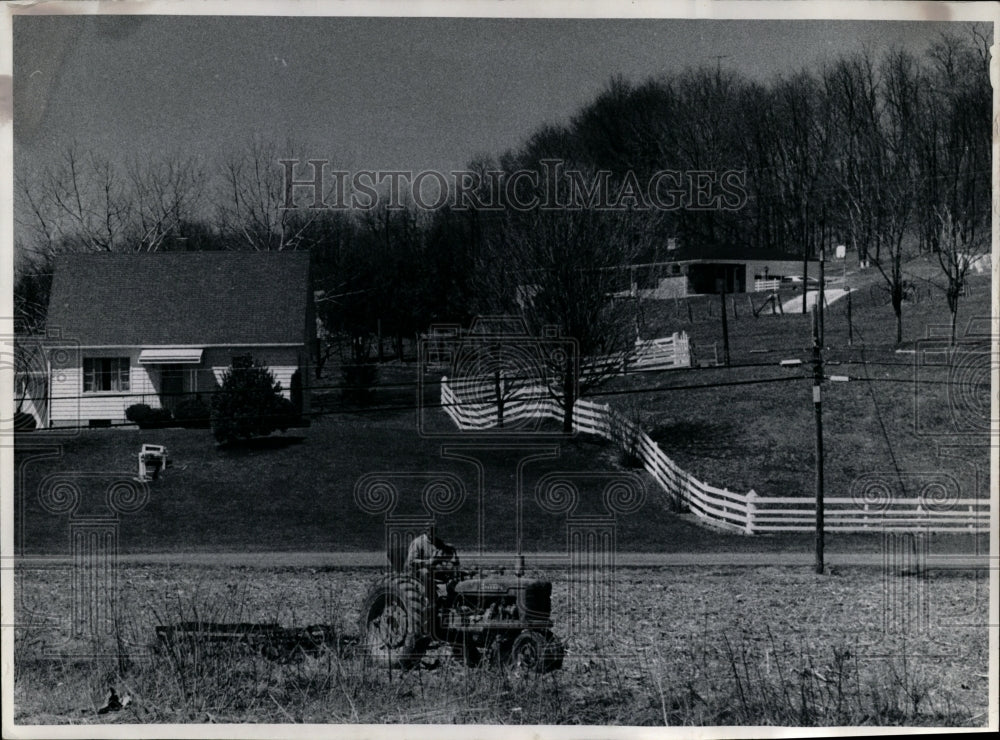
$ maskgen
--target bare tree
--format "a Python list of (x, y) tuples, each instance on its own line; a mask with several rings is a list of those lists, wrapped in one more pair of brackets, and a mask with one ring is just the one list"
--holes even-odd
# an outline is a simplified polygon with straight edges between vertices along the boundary
[(903, 266), (908, 255), (906, 238), (912, 215), (915, 193), (915, 156), (920, 88), (923, 83), (915, 59), (907, 53), (899, 50), (888, 53), (877, 73), (869, 57), (859, 56), (838, 65), (832, 82), (837, 87), (839, 111), (848, 131), (841, 149), (836, 174), (841, 195), (845, 201), (851, 233), (861, 254), (876, 267), (886, 287), (896, 320), (896, 343), (902, 343), (902, 308), (907, 286)]
[(300, 160), (298, 148), (290, 143), (282, 149), (272, 142), (253, 136), (242, 151), (229, 157), (222, 165), (222, 181), (216, 200), (219, 224), (232, 248), (262, 251), (294, 250), (309, 247), (309, 235), (320, 209), (285, 208), (285, 192), (284, 169), (281, 160)]
[(127, 182), (110, 162), (91, 155), (81, 155), (76, 146), (72, 146), (51, 166), (43, 169), (33, 178), (22, 177), (18, 178), (18, 188), (29, 216), (20, 222), (24, 235), (20, 242), (31, 252), (50, 255), (60, 250), (121, 251), (128, 248), (128, 239), (134, 208), (133, 194), (128, 191)]
[(613, 212), (576, 208), (556, 210), (507, 211), (493, 225), (479, 260), (479, 283), (492, 286), (482, 293), (485, 309), (520, 314), (534, 337), (543, 337), (546, 327), (558, 328), (558, 336), (539, 339), (537, 345), (545, 370), (545, 385), (563, 410), (563, 431), (572, 432), (574, 402), (611, 376), (618, 373), (628, 352), (634, 348), (637, 309), (634, 299), (613, 297), (620, 284), (620, 268), (629, 265), (645, 246), (645, 227), (642, 217), (632, 212)]
[(945, 293), (951, 318), (950, 336), (953, 345), (956, 340), (956, 329), (959, 299), (964, 294), (967, 276), (972, 268), (989, 253), (990, 243), (988, 222), (979, 224), (978, 229), (966, 215), (956, 220), (946, 206), (935, 213), (940, 225), (937, 254), (938, 262), (946, 279)]
[(157, 162), (132, 162), (127, 171), (127, 177), (132, 196), (133, 210), (130, 244), (135, 251), (157, 251), (173, 236), (179, 236), (187, 223), (195, 219), (203, 206), (206, 176), (202, 167), (194, 160), (168, 160)]
[(988, 39), (984, 28), (974, 27), (968, 40), (944, 33), (928, 54), (931, 66), (928, 88), (931, 92), (922, 110), (920, 162), (923, 172), (921, 197), (923, 234), (931, 250), (935, 252), (945, 280), (944, 290), (951, 315), (951, 340), (955, 341), (958, 304), (969, 271), (989, 250), (991, 118)]
[(832, 160), (834, 180), (842, 205), (841, 218), (860, 262), (866, 264), (875, 242), (875, 211), (866, 205), (870, 192), (877, 186), (866, 166), (869, 152), (878, 150), (881, 146), (878, 132), (879, 110), (879, 94), (874, 63), (868, 54), (858, 54), (838, 61), (824, 76), (825, 95), (830, 100), (833, 124), (840, 132)]
[[(771, 92), (773, 114), (772, 129), (775, 177), (786, 217), (786, 228), (792, 244), (798, 241), (803, 260), (803, 279), (807, 276), (809, 258), (820, 250), (826, 237), (826, 190), (822, 189), (833, 139), (833, 130), (829, 124), (829, 101), (812, 75), (801, 73), (791, 78), (776, 83)], [(804, 284), (802, 312), (807, 313), (807, 291)]]
[(40, 334), (44, 332), (53, 267), (52, 256), (47, 253), (22, 255), (15, 265), (14, 274), (13, 306), (14, 314), (14, 331), (17, 336)]

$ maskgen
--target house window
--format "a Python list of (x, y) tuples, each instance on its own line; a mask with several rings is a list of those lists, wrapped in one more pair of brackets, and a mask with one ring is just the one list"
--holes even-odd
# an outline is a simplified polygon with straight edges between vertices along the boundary
[(130, 387), (129, 377), (130, 369), (129, 357), (117, 358), (85, 358), (83, 362), (84, 386), (84, 392), (96, 392), (129, 391)]

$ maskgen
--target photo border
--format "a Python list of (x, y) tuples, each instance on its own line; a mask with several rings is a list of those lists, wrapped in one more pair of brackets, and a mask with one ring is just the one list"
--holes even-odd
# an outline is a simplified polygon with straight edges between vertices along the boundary
[[(996, 56), (998, 5), (991, 3), (881, 2), (706, 2), (612, 4), (592, 1), (510, 0), (506, 2), (441, 0), (417, 4), (395, 0), (350, 0), (338, 4), (288, 0), (159, 0), (151, 2), (71, 2), (7, 3), (0, 11), (0, 259), (5, 267), (13, 263), (13, 100), (12, 21), (14, 16), (103, 14), (112, 15), (390, 16), (423, 17), (444, 16), (542, 18), (695, 18), (701, 20), (744, 19), (780, 20), (991, 21), (995, 24), (992, 66), (994, 122), (1000, 118), (996, 89), (1000, 80), (1000, 59)], [(444, 736), (440, 726), (411, 725), (404, 728), (367, 725), (126, 725), (107, 724), (68, 726), (13, 725), (13, 685), (4, 680), (2, 696), (3, 732), (6, 737), (231, 737), (235, 735), (250, 738), (331, 736), (346, 737), (459, 737), (471, 734), (468, 726), (453, 728)], [(0, 445), (0, 488), (3, 492), (0, 514), (2, 617), (3, 676), (11, 676), (13, 649), (13, 447)], [(475, 726), (477, 738), (507, 738), (511, 735), (557, 737), (691, 737), (691, 729), (607, 727), (581, 728)], [(700, 729), (699, 737), (842, 736), (857, 734), (854, 728), (779, 728), (725, 727)], [(990, 626), (998, 625), (998, 514), (995, 497), (991, 513)], [(997, 698), (1000, 693), (997, 671), (998, 634), (990, 629), (989, 727), (997, 728)], [(997, 200), (1000, 189), (998, 126), (994, 125), (992, 245), (993, 260), (1000, 256)], [(12, 419), (13, 373), (0, 374), (0, 419)], [(997, 355), (1000, 274), (994, 269), (992, 290), (993, 356)], [(997, 438), (999, 370), (996, 363), (991, 365), (992, 438)], [(0, 270), (0, 290), (8, 302), (13, 290), (12, 269)], [(1000, 468), (1000, 449), (993, 443), (990, 454), (990, 480), (996, 482)], [(904, 728), (865, 727), (864, 735), (899, 734)], [(0, 334), (12, 335), (12, 319), (0, 319)], [(942, 728), (908, 728), (909, 733), (941, 733)]]

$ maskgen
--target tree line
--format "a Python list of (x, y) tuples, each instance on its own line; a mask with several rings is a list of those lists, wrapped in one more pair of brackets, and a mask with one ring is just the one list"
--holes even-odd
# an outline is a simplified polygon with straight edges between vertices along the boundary
[[(941, 266), (941, 284), (954, 320), (971, 261), (989, 249), (991, 116), (988, 28), (975, 26), (962, 35), (943, 34), (921, 55), (895, 48), (876, 58), (865, 52), (846, 55), (816, 70), (805, 70), (764, 83), (719, 66), (694, 68), (634, 83), (618, 77), (564, 124), (540, 126), (515, 150), (469, 162), (468, 170), (484, 174), (477, 187), (486, 187), (488, 172), (544, 171), (553, 160), (619, 190), (668, 170), (711, 177), (738, 171), (745, 196), (737, 207), (641, 209), (638, 194), (622, 208), (500, 209), (389, 207), (384, 201), (365, 211), (284, 207), (283, 159), (308, 159), (259, 138), (212, 169), (195, 159), (118, 164), (72, 150), (35, 176), (19, 178), (15, 312), (18, 332), (42, 329), (53, 255), (66, 251), (245, 250), (309, 250), (318, 310), (329, 338), (321, 354), (330, 354), (333, 337), (345, 338), (357, 362), (375, 353), (375, 337), (388, 339), (391, 353), (402, 356), (404, 341), (437, 322), (467, 324), (477, 314), (519, 313), (534, 332), (551, 325), (575, 343), (556, 381), (564, 401), (602, 379), (586, 358), (626, 351), (635, 339), (636, 304), (607, 299), (621, 288), (621, 266), (664, 259), (668, 238), (691, 246), (723, 244), (785, 251), (806, 260), (846, 243), (882, 277), (895, 314), (897, 342), (903, 339), (904, 263), (916, 253), (935, 254)], [(521, 179), (516, 196), (543, 186)]]

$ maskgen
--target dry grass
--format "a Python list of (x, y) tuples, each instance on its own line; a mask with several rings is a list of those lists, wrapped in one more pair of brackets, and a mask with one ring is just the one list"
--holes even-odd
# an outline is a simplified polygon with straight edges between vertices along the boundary
[[(569, 652), (564, 670), (541, 676), (522, 676), (487, 668), (470, 669), (449, 659), (442, 649), (437, 669), (389, 673), (337, 648), (288, 663), (270, 661), (239, 648), (214, 648), (194, 642), (169, 651), (149, 649), (155, 624), (198, 618), (214, 621), (261, 620), (290, 624), (331, 623), (343, 633), (351, 632), (359, 600), (373, 572), (167, 567), (131, 567), (122, 572), (121, 622), (101, 645), (65, 643), (66, 625), (43, 624), (31, 609), (54, 615), (69, 613), (68, 575), (53, 571), (18, 573), (19, 620), (15, 685), (16, 719), (22, 723), (152, 722), (341, 722), (737, 725), (748, 724), (809, 725), (982, 725), (987, 702), (986, 583), (968, 574), (933, 574), (924, 584), (930, 605), (931, 622), (893, 633), (893, 590), (916, 583), (868, 569), (828, 578), (790, 569), (725, 569), (619, 570), (615, 579), (616, 596), (574, 632), (569, 626), (568, 601), (573, 582), (560, 572), (543, 573), (553, 579), (556, 629), (567, 641)], [(97, 715), (110, 685), (132, 702), (121, 712)]]

